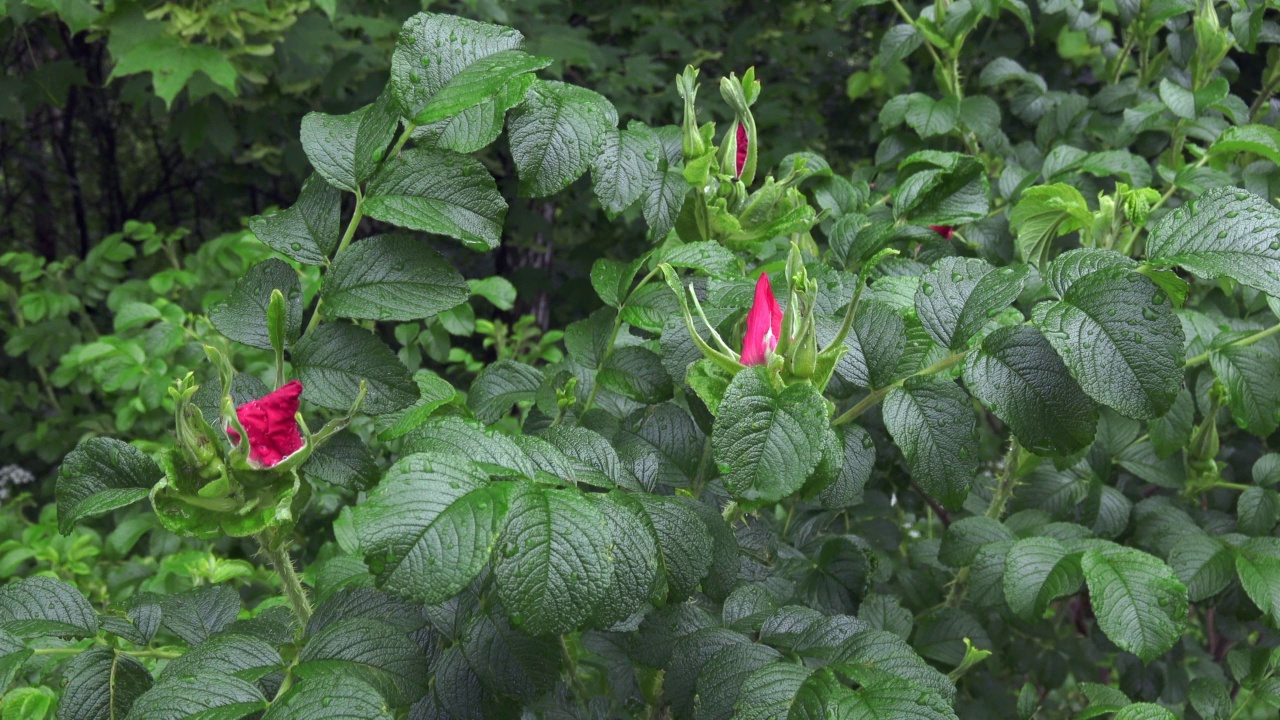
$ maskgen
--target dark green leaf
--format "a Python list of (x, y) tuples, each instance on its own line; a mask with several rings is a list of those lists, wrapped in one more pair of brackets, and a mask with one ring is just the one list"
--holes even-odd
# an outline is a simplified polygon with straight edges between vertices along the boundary
[(769, 381), (763, 368), (747, 368), (736, 375), (726, 391), (712, 434), (712, 450), (717, 463), (724, 469), (726, 486), (735, 497), (747, 501), (775, 502), (800, 489), (819, 460), (822, 452), (822, 433), (827, 423), (827, 409), (823, 398), (810, 383), (794, 384), (779, 392)]
[(124, 442), (110, 438), (96, 437), (84, 441), (68, 454), (60, 466), (56, 486), (58, 525), (60, 533), (69, 534), (76, 522), (84, 518), (103, 514), (145, 498), (163, 475), (158, 465), (138, 449)]
[(297, 342), (292, 355), (295, 377), (305, 386), (304, 397), (317, 405), (336, 410), (348, 410), (358, 397), (361, 380), (366, 383), (367, 393), (360, 410), (375, 415), (394, 411), (412, 404), (418, 397), (418, 390), (407, 370), (393, 353), (374, 335), (354, 325), (336, 322), (322, 324), (309, 332)]
[(891, 390), (885, 398), (883, 408), (885, 425), (901, 450), (912, 475), (923, 489), (949, 509), (960, 509), (976, 475), (978, 458), (978, 448), (975, 434), (976, 418), (967, 396), (954, 382), (925, 377), (908, 382)]

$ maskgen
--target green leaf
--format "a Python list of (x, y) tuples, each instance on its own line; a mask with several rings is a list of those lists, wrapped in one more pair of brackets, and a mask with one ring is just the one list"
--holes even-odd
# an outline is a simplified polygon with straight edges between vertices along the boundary
[(596, 380), (601, 386), (638, 402), (653, 405), (672, 398), (674, 389), (670, 377), (663, 366), (661, 359), (656, 353), (642, 346), (629, 346), (616, 349), (599, 371)]
[(74, 637), (89, 637), (95, 635), (99, 628), (97, 617), (87, 599), (74, 587), (62, 581), (42, 576), (11, 581), (0, 590), (0, 631), (22, 638), (45, 636)]
[(603, 515), (597, 507), (574, 489), (541, 489), (522, 485), (512, 497), (506, 525), (500, 541), (500, 557), (493, 568), (499, 595), (514, 624), (532, 634), (564, 633), (579, 627), (592, 617), (611, 586), (614, 564), (610, 554), (611, 535)]
[(490, 250), (498, 246), (507, 206), (487, 169), (476, 159), (447, 150), (431, 148), (413, 148), (402, 152), (385, 163), (369, 182), (363, 208), (366, 215), (404, 228), (456, 238), (473, 249)]
[(862, 427), (855, 425), (846, 425), (836, 429), (843, 460), (839, 471), (819, 492), (819, 497), (824, 508), (843, 508), (862, 503), (864, 488), (872, 473), (876, 459), (876, 448), (871, 435)]
[(954, 350), (962, 349), (969, 339), (1001, 311), (1016, 300), (1022, 289), (1022, 282), (1027, 272), (1027, 266), (1010, 266), (998, 270), (982, 260), (971, 258), (948, 257), (937, 262), (921, 276), (914, 303), (918, 317), (930, 335), (942, 345)]
[(507, 112), (524, 101), (528, 91), (538, 80), (533, 74), (525, 74), (516, 77), (492, 95), (452, 116), (416, 129), (412, 135), (416, 143), (462, 153), (472, 153), (483, 149), (493, 143), (501, 133)]
[(99, 718), (125, 718), (135, 701), (152, 687), (152, 677), (146, 668), (136, 660), (112, 648), (96, 647), (87, 650), (73, 658), (63, 671), (64, 684), (58, 705), (57, 716), (60, 720), (95, 720)]
[(979, 159), (966, 155), (933, 151), (920, 151), (906, 158), (899, 166), (899, 176), (893, 207), (895, 219), (921, 225), (956, 225), (983, 219), (989, 210), (989, 188), (984, 165)]
[(1196, 119), (1196, 106), (1194, 94), (1188, 89), (1178, 85), (1167, 78), (1162, 78), (1159, 84), (1159, 94), (1161, 99), (1173, 114), (1182, 119), (1191, 120)]
[(1235, 567), (1242, 586), (1245, 592), (1262, 613), (1270, 617), (1272, 624), (1280, 624), (1280, 556), (1266, 552), (1257, 552), (1258, 547), (1250, 543), (1241, 548), (1235, 558)]
[(958, 568), (971, 565), (982, 547), (994, 542), (1016, 539), (1013, 532), (997, 520), (982, 516), (963, 518), (954, 522), (947, 528), (938, 551), (938, 560), (947, 566)]
[(1237, 531), (1244, 534), (1259, 536), (1269, 536), (1280, 517), (1280, 494), (1268, 489), (1254, 486), (1248, 488), (1242, 492), (1237, 502)]
[(1192, 435), (1195, 409), (1194, 400), (1189, 390), (1184, 387), (1179, 393), (1172, 408), (1164, 416), (1148, 421), (1148, 429), (1154, 454), (1161, 458), (1170, 457), (1188, 445)]
[(693, 506), (696, 501), (686, 497), (675, 497), (644, 494), (631, 495), (640, 503), (656, 538), (660, 556), (660, 566), (666, 578), (667, 597), (678, 602), (690, 597), (707, 575), (712, 565), (713, 541), (708, 526)]
[(712, 276), (733, 276), (738, 272), (739, 262), (736, 254), (714, 241), (697, 241), (667, 247), (659, 251), (659, 260), (675, 268), (695, 269)]
[(1171, 649), (1182, 635), (1187, 615), (1187, 590), (1163, 562), (1138, 550), (1117, 546), (1104, 550), (1088, 550), (1082, 557), (1081, 564), (1089, 590), (1092, 606), (1100, 627), (1110, 640), (1122, 649), (1136, 655), (1146, 664)]
[(341, 215), (341, 192), (328, 184), (318, 175), (312, 175), (304, 184), (297, 200), (289, 209), (254, 217), (249, 222), (250, 229), (262, 242), (278, 252), (300, 263), (308, 265), (323, 265), (338, 246)]
[(1068, 455), (1086, 447), (1093, 441), (1097, 420), (1094, 405), (1070, 376), (1062, 360), (1041, 333), (1030, 326), (1016, 325), (997, 329), (983, 340), (980, 351), (967, 358), (964, 371), (965, 383), (971, 393), (1012, 430), (1024, 447), (1040, 455)]
[(1190, 532), (1178, 538), (1168, 556), (1168, 564), (1182, 583), (1187, 587), (1188, 599), (1192, 602), (1201, 602), (1223, 591), (1234, 577), (1236, 571), (1234, 563), (1235, 552), (1221, 541), (1204, 533)]
[(1114, 720), (1178, 720), (1178, 716), (1163, 706), (1152, 703), (1133, 703), (1122, 708), (1115, 713)]
[(1024, 620), (1031, 622), (1038, 619), (1044, 614), (1051, 600), (1078, 592), (1083, 580), (1078, 557), (1068, 554), (1061, 542), (1049, 537), (1033, 537), (1016, 541), (1006, 557), (1003, 578), (1004, 594), (1009, 607)]
[(665, 172), (659, 172), (652, 180), (647, 190), (643, 193), (642, 214), (649, 228), (648, 237), (655, 241), (665, 238), (675, 225), (690, 189), (680, 170), (669, 169)]
[(553, 81), (543, 81), (535, 85), (529, 92), (524, 103), (511, 113), (508, 129), (512, 153), (520, 180), (520, 194), (527, 197), (544, 197), (558, 192), (583, 175), (617, 125), (617, 114), (612, 104), (599, 94), (584, 88)]
[(642, 507), (622, 492), (614, 491), (606, 494), (593, 494), (585, 496), (595, 499), (612, 539), (615, 566), (610, 586), (594, 617), (595, 624), (606, 628), (626, 620), (642, 609), (651, 598), (658, 573), (659, 551), (656, 539)]
[(373, 686), (356, 678), (342, 675), (304, 681), (294, 685), (283, 695), (273, 700), (262, 720), (392, 720), (395, 716), (383, 698)]
[(376, 483), (380, 474), (380, 469), (368, 446), (353, 432), (345, 430), (331, 436), (324, 444), (316, 448), (300, 470), (309, 479), (317, 479), (332, 485), (354, 490), (366, 489)]
[(470, 295), (470, 286), (441, 254), (415, 239), (400, 235), (370, 237), (354, 244), (337, 257), (325, 275), (321, 292), (326, 313), (350, 318), (405, 321), (430, 317), (465, 302)]
[(310, 112), (302, 119), (300, 137), (303, 149), (318, 174), (334, 187), (355, 193), (378, 167), (400, 123), (395, 104), (389, 93), (384, 92), (375, 102), (346, 115), (330, 115), (318, 112)]
[[(506, 54), (520, 49), (523, 43), (522, 34), (510, 28), (477, 22), (446, 14), (418, 13), (407, 20), (402, 27), (392, 58), (390, 89), (404, 116), (422, 124), (431, 120), (416, 121), (419, 116), (429, 117), (429, 108), (443, 93), (444, 101), (438, 108), (465, 106), (467, 98), (479, 102), (494, 91), (482, 92), (473, 83), (484, 80), (474, 72), (466, 73), (468, 68), (486, 58), (502, 53), (502, 59), (520, 57)], [(497, 65), (487, 65), (506, 82), (512, 75), (501, 72), (501, 59)]]
[(932, 667), (898, 636), (880, 630), (864, 630), (842, 643), (831, 659), (835, 662), (844, 664), (850, 669), (862, 668), (879, 670), (895, 678), (894, 683), (901, 687), (913, 687), (912, 698), (919, 698), (923, 688), (949, 702), (955, 699), (956, 692), (954, 684), (948, 677)]
[(1134, 260), (1116, 251), (1097, 248), (1078, 248), (1062, 253), (1043, 269), (1042, 276), (1057, 297), (1062, 298), (1075, 282), (1101, 269), (1115, 267), (1138, 270), (1139, 266)]
[(495, 307), (501, 310), (508, 311), (513, 308), (517, 295), (516, 288), (505, 278), (497, 275), (481, 279), (471, 279), (467, 281), (472, 295), (483, 297)]
[(967, 496), (977, 471), (978, 447), (975, 434), (976, 418), (967, 396), (953, 381), (925, 377), (909, 380), (901, 386), (893, 388), (885, 397), (882, 410), (886, 427), (900, 448), (912, 475), (924, 490), (949, 509), (959, 509)]
[(498, 433), (488, 433), (481, 427), (457, 417), (440, 417), (431, 419), (406, 436), (400, 453), (430, 452), (454, 455), (473, 462), (492, 473), (500, 475), (518, 475), (531, 480), (536, 477), (536, 469), (529, 457), (506, 436)]
[(236, 86), (238, 74), (223, 50), (208, 44), (185, 42), (175, 34), (166, 33), (132, 47), (114, 58), (115, 63), (108, 81), (115, 78), (145, 72), (151, 72), (156, 94), (170, 108), (178, 93), (188, 84), (195, 73), (200, 72), (215, 84), (234, 96), (238, 93)]
[(1153, 265), (1177, 265), (1205, 278), (1229, 277), (1274, 296), (1280, 296), (1280, 212), (1260, 196), (1234, 188), (1216, 188), (1170, 212), (1151, 230), (1146, 242), (1148, 262)]
[[(452, 117), (472, 107), (483, 104), (521, 75), (544, 68), (552, 62), (552, 58), (531, 56), (517, 50), (504, 50), (476, 60), (448, 80), (412, 118), (416, 125), (425, 125)], [(410, 71), (409, 79), (412, 85), (414, 71)], [(393, 56), (393, 72), (396, 60)]]
[(637, 124), (622, 130), (611, 128), (604, 132), (600, 141), (599, 152), (589, 159), (595, 193), (607, 215), (613, 219), (636, 202), (658, 177), (658, 158), (663, 154), (658, 139), (649, 129)]
[(207, 674), (218, 675), (230, 675), (253, 682), (282, 667), (283, 661), (278, 651), (263, 639), (233, 632), (213, 636), (167, 664), (159, 677), (159, 682), (166, 682), (174, 678)]
[(427, 370), (420, 370), (412, 376), (419, 388), (420, 397), (413, 405), (378, 417), (376, 421), (379, 440), (386, 441), (401, 437), (425, 423), (437, 409), (458, 397), (458, 393), (449, 382)]
[(58, 527), (62, 535), (70, 534), (75, 523), (85, 518), (103, 514), (146, 498), (152, 487), (164, 476), (159, 466), (140, 450), (117, 439), (98, 437), (83, 441), (65, 457), (60, 467), (56, 483)]
[(605, 304), (614, 308), (620, 308), (630, 293), (637, 272), (647, 259), (643, 256), (629, 263), (600, 258), (593, 263), (590, 274), (592, 286)]
[(756, 670), (781, 659), (780, 653), (766, 645), (748, 642), (730, 644), (716, 651), (699, 670), (696, 684), (697, 696), (696, 720), (729, 720), (746, 677)]
[(410, 636), (388, 622), (370, 618), (350, 618), (333, 623), (311, 637), (298, 656), (299, 663), (294, 670), (296, 676), (322, 683), (330, 683), (344, 677), (355, 678), (371, 685), (382, 694), (390, 705), (406, 705), (415, 701), (427, 692), (429, 680), (427, 662), (421, 650)]
[(490, 484), (487, 475), (466, 459), (428, 453), (413, 453), (397, 461), (365, 502), (353, 509), (352, 515), (362, 551), (381, 588), (423, 604), (438, 604), (463, 590), (489, 561), (506, 509), (510, 483)]
[(787, 720), (797, 693), (812, 671), (802, 665), (786, 662), (776, 662), (755, 669), (743, 680), (740, 692), (734, 705), (733, 717), (739, 720)]
[(524, 703), (532, 703), (555, 686), (561, 672), (560, 659), (562, 653), (559, 638), (553, 635), (534, 637), (513, 628), (504, 616), (477, 614), (469, 624), (463, 634), (462, 652), (471, 668), (486, 686), (505, 697), (513, 698)]
[(276, 258), (270, 258), (251, 267), (245, 275), (237, 280), (228, 300), (211, 308), (207, 316), (216, 329), (229, 339), (254, 347), (269, 350), (273, 347), (269, 336), (267, 312), (273, 290), (280, 290), (286, 301), (285, 339), (291, 344), (298, 339), (302, 318), (301, 285), (296, 271), (286, 263)]
[(348, 410), (358, 397), (361, 380), (367, 384), (367, 394), (361, 407), (362, 412), (375, 415), (394, 411), (412, 404), (418, 397), (418, 388), (395, 354), (374, 335), (354, 325), (343, 323), (324, 323), (311, 330), (296, 343), (292, 356), (295, 378), (304, 384), (306, 399), (318, 405), (335, 410)]
[(1258, 437), (1267, 437), (1277, 429), (1280, 412), (1280, 385), (1275, 381), (1280, 375), (1280, 360), (1274, 343), (1261, 343), (1250, 345), (1230, 344), (1231, 340), (1242, 338), (1246, 333), (1228, 333), (1226, 337), (1215, 338), (1214, 347), (1209, 353), (1210, 365), (1214, 374), (1226, 390), (1226, 401), (1237, 424)]
[(162, 624), (173, 633), (191, 645), (199, 644), (228, 627), (236, 618), (241, 608), (241, 599), (235, 588), (229, 585), (204, 585), (179, 594), (164, 596), (160, 602)]
[(267, 702), (258, 687), (238, 678), (220, 675), (201, 675), (176, 678), (154, 686), (136, 700), (125, 720), (238, 720), (267, 708)]
[(487, 366), (476, 378), (468, 394), (468, 400), (477, 418), (484, 424), (490, 424), (510, 414), (513, 405), (519, 402), (531, 400), (543, 381), (543, 374), (540, 370), (513, 360), (501, 360)]
[(1252, 153), (1268, 160), (1280, 166), (1280, 130), (1264, 125), (1252, 124), (1248, 125), (1228, 127), (1220, 133), (1207, 152), (1212, 156), (1225, 155), (1234, 159), (1242, 153)]
[(953, 97), (935, 100), (922, 93), (913, 93), (909, 98), (906, 109), (905, 120), (923, 139), (946, 134), (955, 129), (959, 121), (959, 101)]
[(748, 502), (775, 502), (800, 489), (819, 460), (823, 450), (822, 439), (828, 416), (826, 403), (813, 385), (806, 383), (794, 384), (779, 392), (770, 382), (764, 368), (748, 368), (736, 374), (726, 391), (712, 432), (712, 451), (717, 463), (723, 468), (725, 484), (734, 497)]
[(1128, 417), (1147, 419), (1161, 416), (1172, 406), (1182, 385), (1184, 356), (1182, 327), (1165, 293), (1146, 277), (1122, 268), (1105, 268), (1084, 277), (1072, 284), (1060, 302), (1043, 303), (1035, 308), (1036, 323), (1064, 360), (1071, 374), (1090, 397)]
[(1074, 187), (1061, 183), (1050, 185), (1033, 187), (1024, 191), (1009, 216), (1010, 227), (1016, 232), (1016, 244), (1021, 259), (1026, 263), (1042, 267), (1048, 260), (1053, 239), (1088, 226), (1092, 221), (1092, 214), (1080, 192)]
[(1232, 710), (1233, 702), (1228, 692), (1228, 687), (1224, 684), (1211, 679), (1201, 677), (1191, 681), (1189, 690), (1189, 701), (1199, 715), (1207, 720), (1228, 720)]

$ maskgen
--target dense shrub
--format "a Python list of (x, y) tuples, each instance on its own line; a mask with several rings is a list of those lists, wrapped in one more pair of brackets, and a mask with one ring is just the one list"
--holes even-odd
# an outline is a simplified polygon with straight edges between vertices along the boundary
[[(174, 235), (136, 224), (79, 263), (11, 253), (14, 348), (40, 377), (12, 390), (17, 442), (38, 447), (40, 413), (74, 401), (95, 424), (59, 464), (55, 509), (21, 500), (0, 515), (0, 565), (17, 578), (0, 588), (0, 669), (5, 717), (120, 718), (661, 717), (692, 718), (1273, 717), (1279, 704), (1280, 457), (1269, 450), (1280, 423), (1280, 212), (1270, 202), (1280, 149), (1272, 99), (1280, 74), (1240, 79), (1277, 32), (1262, 7), (1162, 2), (1105, 5), (942, 2), (911, 11), (895, 2), (868, 10), (856, 1), (811, 10), (832, 20), (892, 9), (903, 22), (883, 32), (875, 58), (848, 77), (846, 96), (877, 103), (876, 126), (839, 128), (875, 146), (868, 158), (787, 142), (755, 119), (787, 108), (750, 67), (715, 75), (689, 66), (674, 79), (672, 122), (631, 112), (585, 85), (543, 75), (551, 64), (512, 29), (439, 13), (416, 13), (399, 30), (386, 87), (350, 114), (309, 113), (301, 119), (300, 145), (314, 171), (288, 209), (258, 215), (201, 263), (189, 264)], [(516, 194), (552, 223), (560, 207), (594, 205), (628, 241), (590, 258), (594, 311), (572, 288), (548, 301), (576, 320), (550, 333), (508, 316), (521, 290), (475, 257), (501, 249)], [(73, 432), (57, 413), (42, 421), (62, 440)], [(110, 338), (93, 323), (111, 315)]]

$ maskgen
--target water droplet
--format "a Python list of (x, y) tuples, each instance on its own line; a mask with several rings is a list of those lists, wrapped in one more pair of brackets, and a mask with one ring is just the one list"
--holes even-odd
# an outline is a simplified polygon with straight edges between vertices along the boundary
[(431, 63), (431, 59), (427, 56), (423, 56), (420, 60), (421, 64), (424, 68), (429, 67)]
[(1158, 290), (1152, 298), (1152, 302), (1157, 305), (1163, 304), (1167, 300), (1166, 294), (1162, 291)]
[(924, 283), (921, 288), (922, 292), (927, 296), (931, 296), (933, 294), (934, 290), (933, 286), (929, 283)]
[(863, 449), (868, 449), (874, 446), (874, 442), (872, 438), (869, 434), (864, 434), (862, 442)]
[(1271, 250), (1280, 250), (1280, 241), (1272, 241), (1269, 246)]
[(295, 251), (299, 251), (302, 247), (300, 243), (299, 242), (295, 242), (291, 244), (291, 248)]
[(1116, 316), (1117, 312), (1116, 308), (1112, 308), (1107, 311), (1108, 316), (1112, 317)]
[(381, 162), (385, 155), (383, 149), (378, 149), (372, 152), (372, 158), (375, 163)]
[(991, 308), (986, 313), (987, 318), (993, 318), (997, 316), (1001, 311), (997, 308)]
[(1224, 215), (1228, 218), (1234, 218), (1238, 217), (1239, 213), (1235, 211), (1229, 211)]
[(409, 76), (410, 81), (415, 84), (421, 82), (421, 76), (416, 72), (411, 72)]
[(331, 703), (331, 698), (328, 696), (323, 696), (321, 700), (322, 706), (328, 708)]
[(1145, 307), (1142, 313), (1145, 319), (1149, 321), (1153, 321), (1157, 320), (1159, 316), (1155, 309), (1150, 307)]
[(1218, 233), (1217, 236), (1218, 239), (1224, 239), (1228, 237), (1228, 232), (1224, 230)]
[(953, 282), (959, 282), (963, 281), (964, 277), (961, 273), (957, 272), (953, 272), (951, 277)]

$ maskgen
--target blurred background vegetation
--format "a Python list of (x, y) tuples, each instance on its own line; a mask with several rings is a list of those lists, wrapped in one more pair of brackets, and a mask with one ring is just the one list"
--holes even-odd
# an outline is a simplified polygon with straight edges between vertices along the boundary
[[(0, 329), (6, 338), (0, 371), (0, 463), (28, 469), (42, 479), (79, 438), (91, 434), (161, 435), (166, 427), (165, 390), (173, 379), (200, 366), (207, 325), (202, 312), (224, 297), (242, 271), (269, 252), (244, 230), (246, 217), (290, 204), (310, 170), (298, 140), (298, 124), (307, 111), (345, 113), (372, 101), (384, 83), (402, 19), (423, 8), (514, 26), (526, 35), (529, 52), (557, 59), (545, 74), (595, 89), (611, 99), (624, 117), (658, 125), (678, 122), (679, 102), (671, 81), (687, 63), (699, 64), (710, 79), (755, 65), (771, 99), (758, 112), (765, 164), (803, 148), (854, 162), (872, 147), (877, 92), (856, 77), (876, 51), (870, 33), (881, 7), (849, 20), (851, 6), (808, 0), (620, 3), (606, 0), (535, 0), (414, 3), (400, 0), (0, 0)], [(599, 305), (585, 279), (596, 256), (636, 257), (646, 242), (639, 217), (609, 223), (584, 187), (548, 201), (514, 201), (501, 249), (484, 256), (442, 246), (469, 277), (501, 276), (517, 290), (515, 305), (502, 298), (430, 322), (396, 330), (412, 361), (466, 376), (497, 356), (553, 352), (559, 329)], [(508, 199), (517, 197), (513, 165), (502, 143), (481, 157), (499, 178)], [(911, 76), (904, 65), (889, 72), (900, 86)]]

